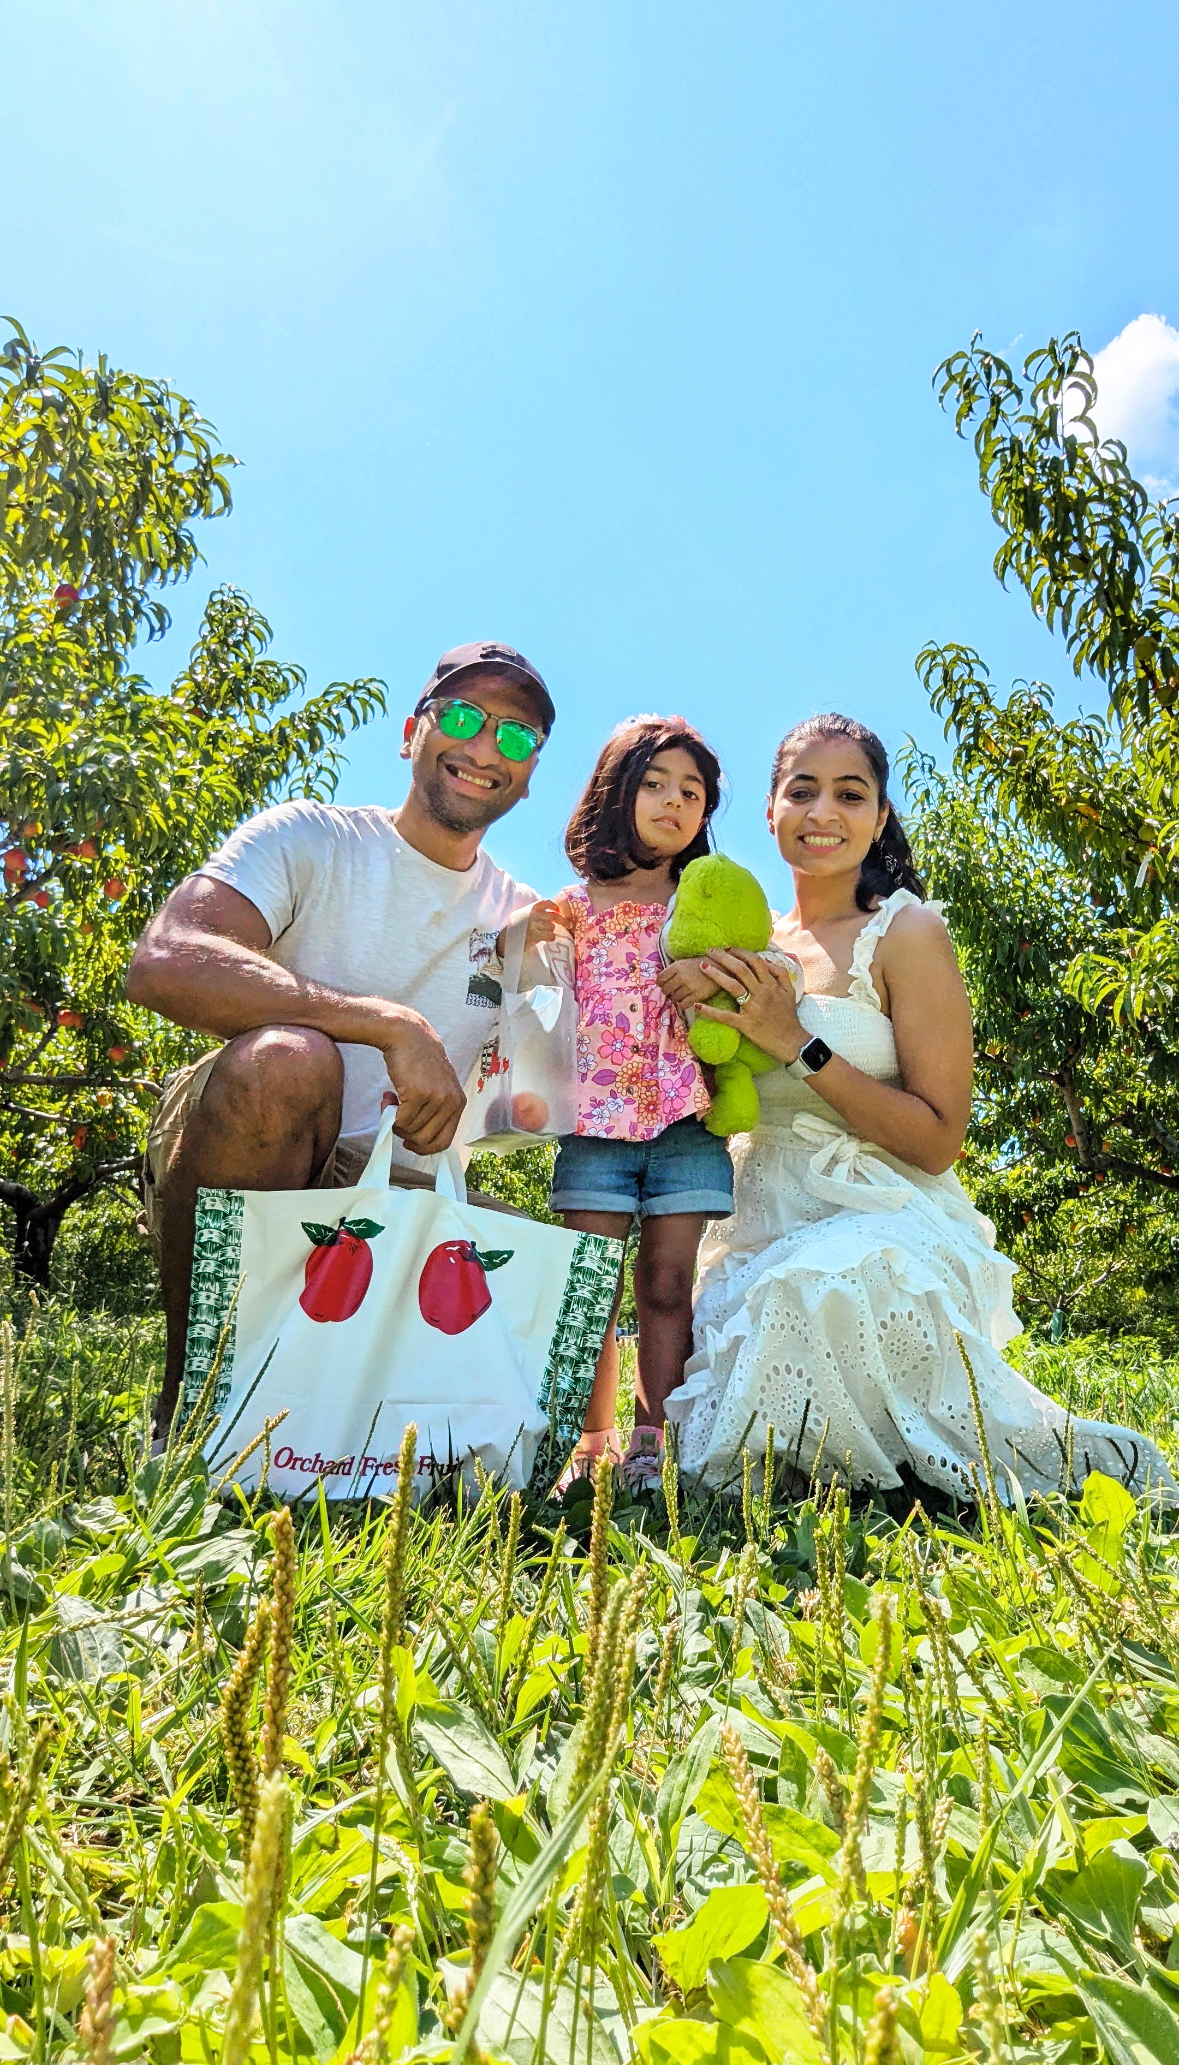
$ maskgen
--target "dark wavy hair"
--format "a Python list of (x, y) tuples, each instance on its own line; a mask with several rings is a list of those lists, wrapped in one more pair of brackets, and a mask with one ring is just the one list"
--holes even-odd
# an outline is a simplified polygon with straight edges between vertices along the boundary
[(639, 842), (635, 828), (635, 803), (644, 774), (659, 753), (681, 747), (693, 757), (705, 790), (705, 815), (695, 839), (671, 863), (672, 879), (677, 881), (685, 865), (710, 851), (709, 824), (720, 800), (721, 772), (717, 757), (695, 728), (679, 717), (641, 716), (621, 724), (606, 743), (566, 828), (565, 852), (576, 873), (585, 880), (619, 881), (633, 869), (654, 866), (659, 856)]
[(882, 804), (888, 805), (888, 814), (881, 831), (862, 862), (855, 893), (857, 907), (866, 912), (899, 888), (908, 889), (924, 902), (928, 893), (917, 869), (907, 835), (888, 793), (890, 765), (886, 749), (878, 736), (860, 722), (837, 713), (824, 713), (805, 719), (788, 731), (776, 750), (771, 775), (770, 798), (777, 792), (787, 754), (811, 740), (845, 738), (859, 747), (869, 765)]

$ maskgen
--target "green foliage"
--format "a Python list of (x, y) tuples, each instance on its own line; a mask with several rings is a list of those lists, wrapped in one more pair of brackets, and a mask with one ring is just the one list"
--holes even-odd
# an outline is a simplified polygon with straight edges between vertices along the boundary
[(141, 1141), (154, 1086), (166, 1070), (199, 1051), (192, 1038), (128, 1007), (121, 989), (135, 936), (172, 886), (200, 864), (243, 816), (287, 794), (329, 796), (337, 776), (340, 741), (384, 704), (378, 682), (339, 684), (307, 697), (302, 669), (268, 659), (269, 627), (244, 594), (224, 587), (210, 597), (197, 643), (170, 689), (159, 692), (133, 667), (140, 648), (169, 627), (163, 591), (189, 575), (199, 557), (194, 526), (229, 510), (229, 459), (192, 403), (166, 385), (99, 363), (88, 368), (61, 349), (40, 355), (17, 325), (0, 354), (0, 1200), (15, 1212), (18, 1262), (44, 1283), (61, 1212), (97, 1183), (125, 1174)]
[(1046, 1325), (1055, 1312), (1072, 1328), (1173, 1328), (1179, 1313), (1179, 1069), (1170, 1031), (1148, 1021), (1117, 1026), (1107, 1013), (1088, 1010), (1068, 984), (1069, 971), (1085, 953), (1104, 949), (1112, 927), (1092, 880), (957, 778), (939, 773), (928, 758), (912, 749), (902, 760), (907, 789), (917, 808), (912, 828), (915, 853), (932, 893), (944, 906), (971, 997), (976, 1029), (976, 1085), (964, 1175), (980, 1209), (995, 1221), (1000, 1245), (1018, 1262), (1017, 1299), (1024, 1320)]
[(917, 668), (955, 740), (954, 769), (981, 802), (1088, 881), (1106, 921), (1104, 940), (1079, 947), (1066, 975), (1069, 989), (1091, 1010), (1106, 1010), (1119, 1022), (1148, 1024), (1160, 1042), (1170, 1037), (1179, 965), (1179, 515), (1167, 504), (1152, 505), (1116, 440), (1098, 443), (1090, 412), (1095, 395), (1092, 361), (1074, 332), (1027, 357), (1021, 380), (977, 339), (939, 368), (940, 399), (953, 410), (958, 432), (973, 428), (980, 482), (1004, 537), (994, 563), (1001, 581), (1014, 575), (1047, 628), (1061, 633), (1075, 675), (1094, 674), (1108, 695), (1108, 717), (1056, 722), (1046, 685), (1019, 683), (1005, 702), (996, 698), (979, 655), (964, 646), (926, 647)]
[(914, 843), (933, 894), (943, 901), (976, 1011), (978, 1090), (964, 1174), (1022, 1270), (1017, 1293), (1030, 1320), (1141, 1331), (1174, 1325), (1179, 1298), (1179, 1024), (1175, 1011), (1179, 948), (1179, 518), (1131, 476), (1123, 445), (1095, 436), (1093, 365), (1074, 332), (1028, 355), (1021, 377), (977, 340), (938, 369), (939, 394), (961, 433), (972, 430), (980, 483), (1004, 538), (993, 562), (1000, 581), (1017, 580), (1046, 627), (1060, 634), (1074, 675), (1101, 683), (1109, 712), (1058, 722), (1046, 684), (1018, 682), (1005, 700), (994, 693), (981, 658), (964, 645), (927, 646), (917, 667), (954, 747), (950, 775), (911, 749), (905, 779), (921, 814)]
[[(162, 2065), (221, 2056), (228, 1999), (241, 1970), (261, 1973), (253, 2058), (290, 2061), (388, 2057), (442, 2064), (490, 2052), (521, 2065), (773, 2065), (886, 2057), (960, 2065), (988, 2055), (1073, 2065), (1179, 2056), (1179, 1537), (1113, 1480), (1091, 1475), (1078, 1511), (1053, 1498), (984, 1519), (978, 1533), (820, 1495), (751, 1510), (751, 1541), (734, 1555), (733, 1513), (684, 1495), (673, 1549), (660, 1500), (617, 1500), (605, 1576), (617, 1594), (587, 1650), (592, 1567), (577, 1544), (553, 1537), (554, 1509), (530, 1511), (509, 1552), (506, 1499), (427, 1503), (411, 1520), (395, 1574), (384, 1511), (311, 1504), (297, 1513), (293, 1621), (274, 1633), (292, 1672), (281, 1732), (288, 1843), (277, 1877), (274, 1936), (251, 1920), (219, 1707), (259, 1598), (272, 1593), (274, 1526), (266, 1503), (214, 1488), (191, 1452), (144, 1460), (158, 1334), (52, 1307), (39, 1314), (0, 1377), (5, 1404), (0, 1805), (0, 2044), (12, 2059), (95, 2057), (81, 2026), (93, 1939), (114, 1935), (112, 2056)], [(1024, 1344), (1030, 1363), (1080, 1384), (1091, 1412), (1111, 1369), (1096, 1343), (1042, 1352)], [(235, 1710), (234, 1757), (257, 1758), (264, 1685)], [(393, 1578), (405, 1610), (404, 1641), (382, 1652), (381, 1626)], [(593, 1725), (600, 1740), (580, 1802), (569, 1791)], [(898, 2049), (879, 2041), (895, 2016)]]
[(467, 1188), (508, 1203), (542, 1224), (558, 1223), (548, 1204), (554, 1155), (553, 1145), (540, 1143), (508, 1154), (485, 1152), (472, 1155), (467, 1171)]
[(51, 1288), (81, 1312), (103, 1312), (132, 1319), (151, 1313), (159, 1304), (159, 1274), (152, 1251), (138, 1226), (140, 1199), (124, 1184), (96, 1189), (66, 1216), (60, 1235), (54, 1245), (51, 1264)]

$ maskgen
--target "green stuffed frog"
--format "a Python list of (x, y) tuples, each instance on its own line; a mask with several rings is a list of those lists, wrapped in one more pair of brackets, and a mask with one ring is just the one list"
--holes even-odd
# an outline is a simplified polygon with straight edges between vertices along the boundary
[[(660, 942), (670, 960), (699, 958), (718, 949), (740, 948), (761, 954), (769, 945), (773, 922), (767, 899), (755, 876), (723, 854), (711, 854), (689, 862), (680, 879), (671, 913)], [(697, 1057), (715, 1070), (715, 1092), (703, 1125), (720, 1138), (750, 1130), (760, 1121), (760, 1106), (755, 1076), (781, 1065), (732, 1026), (698, 1016), (689, 1028), (689, 1045)], [(718, 989), (708, 1001), (713, 1007), (734, 1010), (732, 995)]]

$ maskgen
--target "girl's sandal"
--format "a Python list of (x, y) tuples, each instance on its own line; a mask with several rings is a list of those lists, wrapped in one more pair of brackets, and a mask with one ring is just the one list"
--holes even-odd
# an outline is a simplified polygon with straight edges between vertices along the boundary
[(635, 1429), (625, 1454), (621, 1460), (621, 1473), (623, 1480), (631, 1491), (650, 1491), (661, 1483), (665, 1446), (665, 1436), (663, 1427), (642, 1426)]
[(560, 1497), (574, 1480), (592, 1475), (600, 1456), (606, 1455), (611, 1465), (618, 1467), (623, 1459), (621, 1438), (616, 1428), (583, 1433), (555, 1484), (551, 1495)]

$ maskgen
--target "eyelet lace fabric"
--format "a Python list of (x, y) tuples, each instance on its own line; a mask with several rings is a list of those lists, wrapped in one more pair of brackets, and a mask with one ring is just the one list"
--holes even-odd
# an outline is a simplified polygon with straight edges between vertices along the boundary
[[(708, 1228), (701, 1250), (692, 1357), (665, 1410), (678, 1429), (680, 1467), (713, 1487), (740, 1486), (742, 1446), (760, 1457), (771, 1422), (777, 1451), (806, 1474), (823, 1444), (823, 1476), (840, 1466), (857, 1485), (896, 1487), (905, 1464), (923, 1481), (972, 1501), (982, 1468), (966, 1372), (954, 1336), (961, 1335), (977, 1379), (983, 1422), (1000, 1493), (1009, 1498), (1013, 1475), (1028, 1494), (1101, 1470), (1133, 1486), (1175, 1494), (1176, 1484), (1158, 1448), (1145, 1437), (1111, 1424), (1074, 1419), (1004, 1362), (1003, 1345), (1021, 1331), (1010, 1297), (1015, 1266), (994, 1248), (994, 1231), (952, 1173), (930, 1176), (849, 1133), (838, 1116), (807, 1084), (783, 1070), (759, 1078), (762, 1124), (732, 1142), (736, 1191), (733, 1216)], [(863, 1072), (883, 1081), (899, 1080), (893, 1032), (870, 977), (873, 954), (896, 911), (915, 898), (899, 890), (873, 916), (857, 941), (849, 996), (806, 995), (798, 1008), (802, 1024)]]

